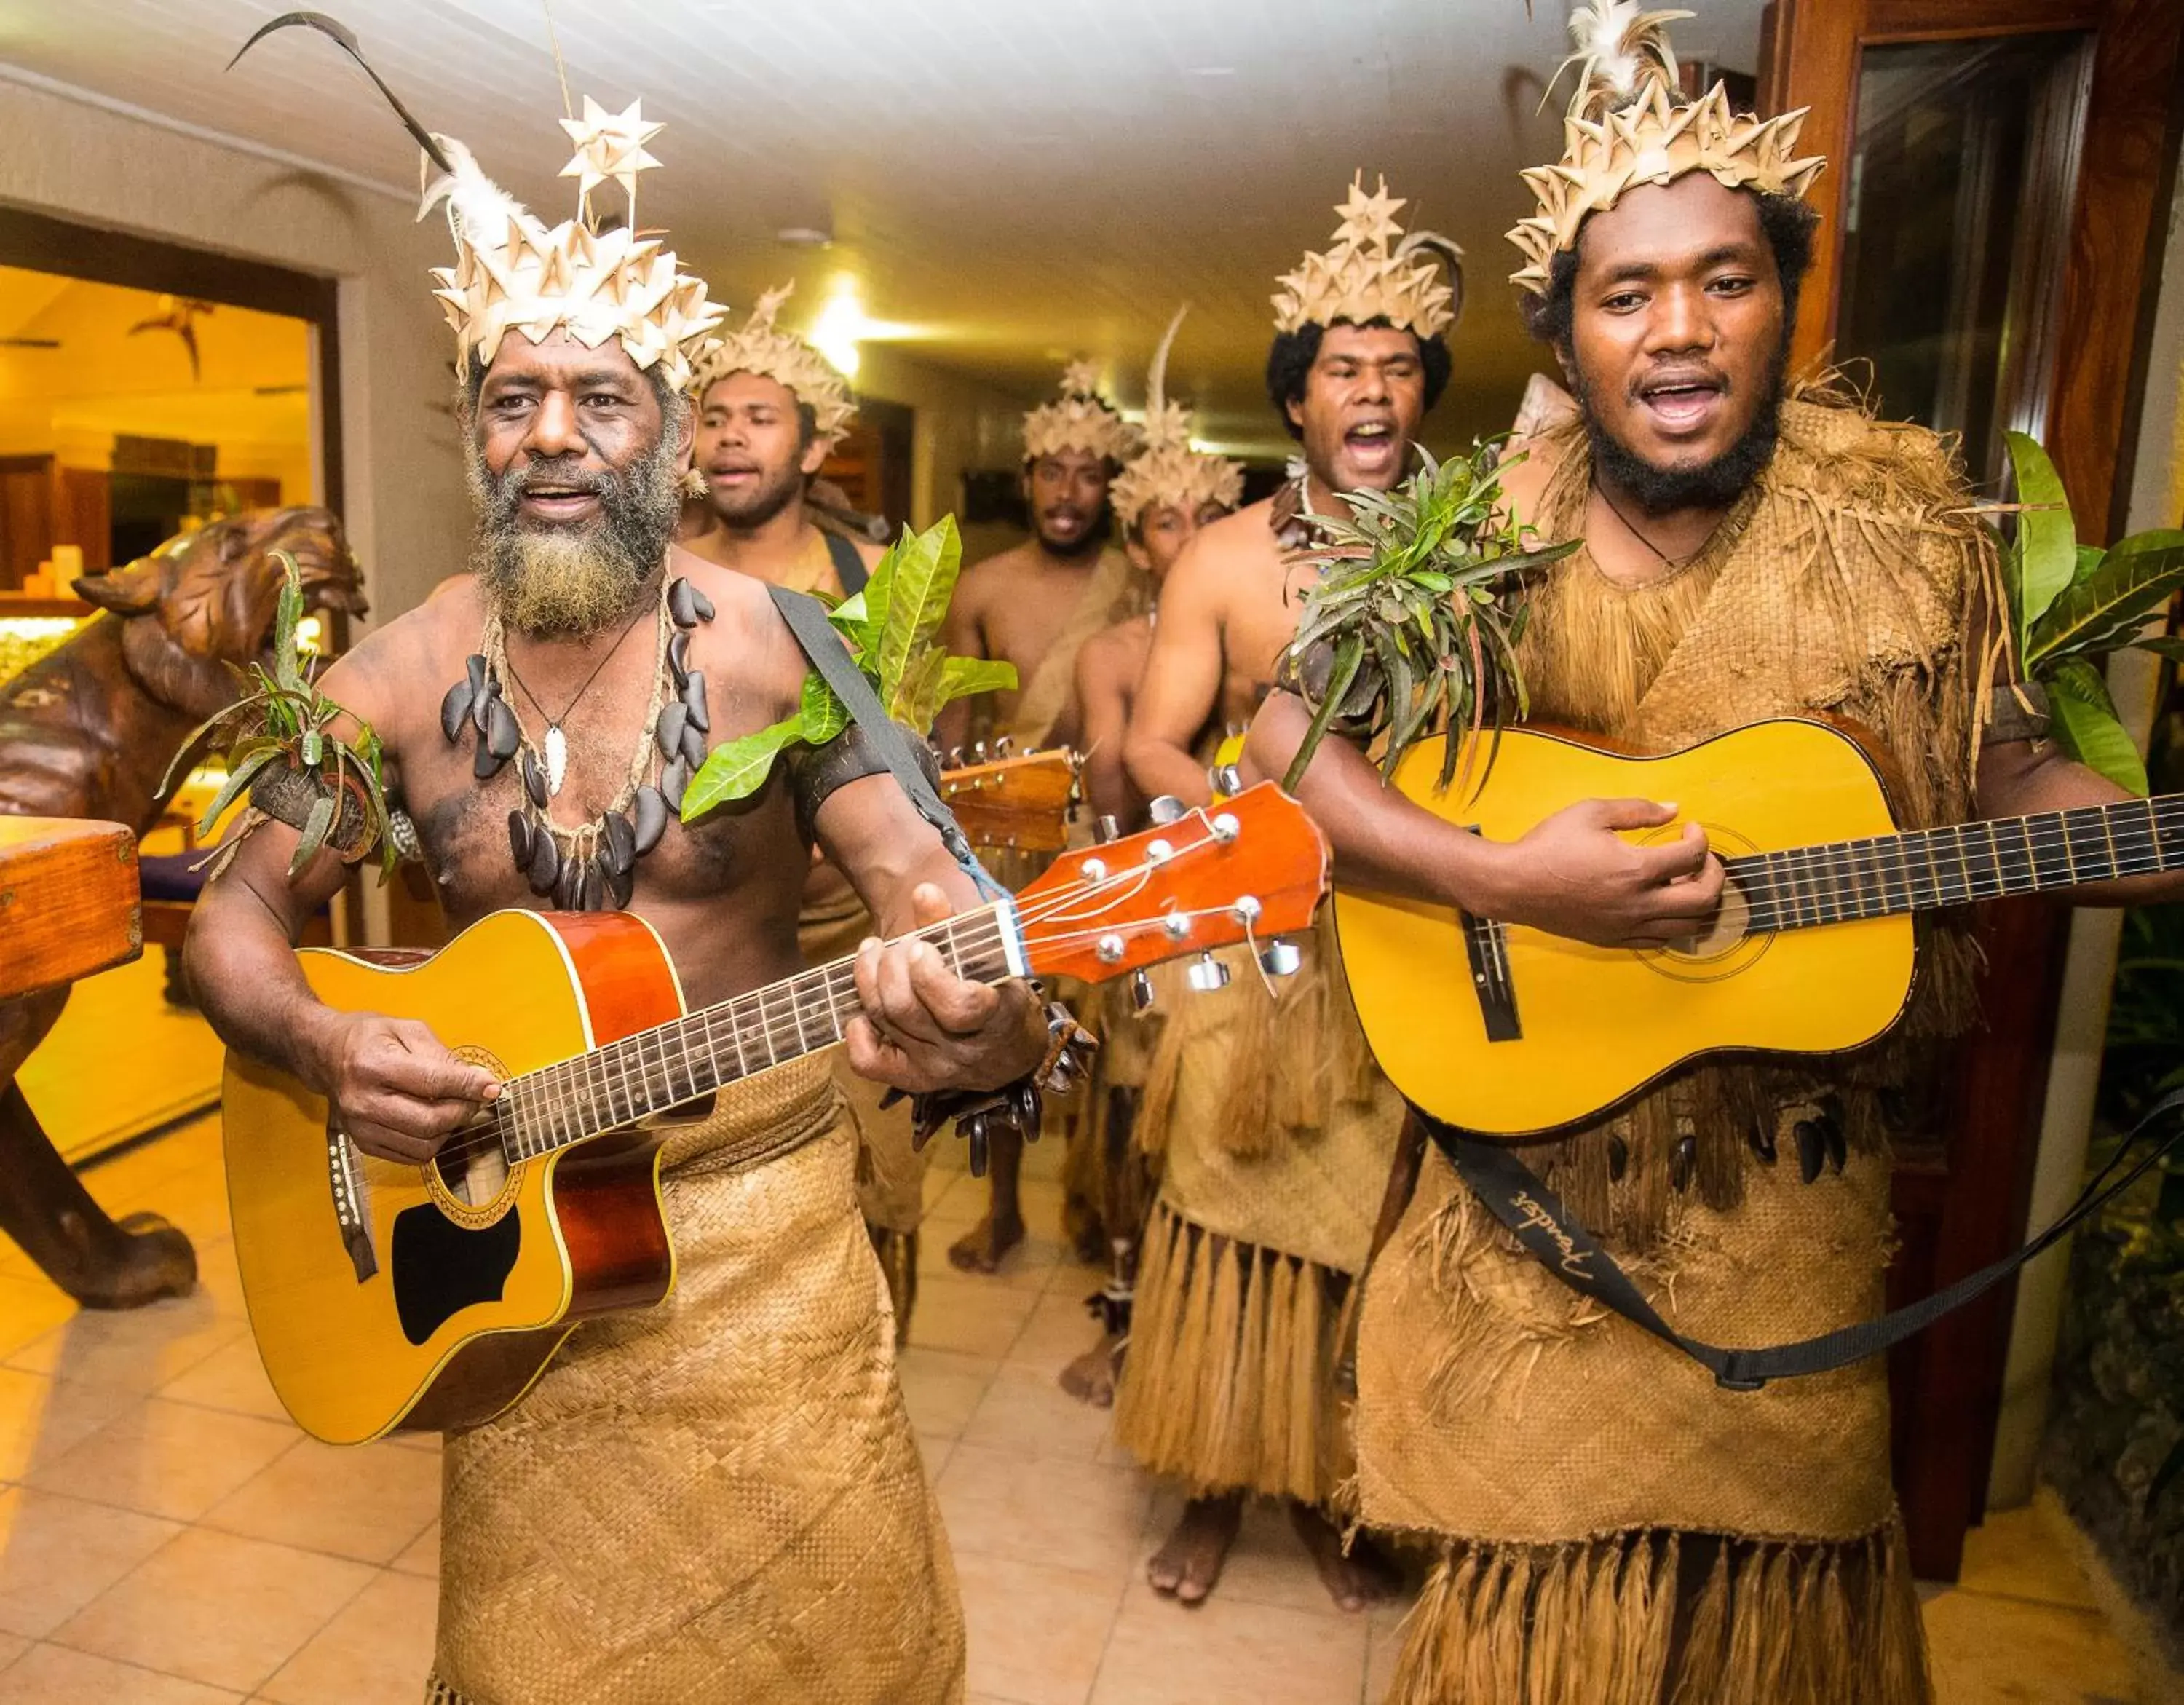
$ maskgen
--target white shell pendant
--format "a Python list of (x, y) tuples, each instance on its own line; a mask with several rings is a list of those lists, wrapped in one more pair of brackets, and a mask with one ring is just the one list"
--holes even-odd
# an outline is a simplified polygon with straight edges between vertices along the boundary
[(565, 777), (567, 755), (566, 740), (560, 725), (549, 723), (544, 731), (543, 745), (547, 785), (549, 795), (559, 795)]

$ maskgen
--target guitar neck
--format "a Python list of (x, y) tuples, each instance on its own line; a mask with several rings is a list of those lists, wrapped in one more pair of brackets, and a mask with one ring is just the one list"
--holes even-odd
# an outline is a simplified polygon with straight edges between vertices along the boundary
[(1752, 932), (1771, 932), (1952, 906), (2008, 895), (2032, 894), (2184, 867), (2184, 794), (1732, 857), (1724, 861), (1725, 872), (1749, 904)]
[[(493, 1106), (494, 1121), (510, 1163), (539, 1156), (700, 1098), (729, 1084), (838, 1043), (860, 1008), (851, 956), (509, 1080)], [(1005, 901), (959, 915), (917, 932), (916, 938), (936, 948), (950, 971), (965, 980), (996, 983), (1026, 972), (1013, 905)]]

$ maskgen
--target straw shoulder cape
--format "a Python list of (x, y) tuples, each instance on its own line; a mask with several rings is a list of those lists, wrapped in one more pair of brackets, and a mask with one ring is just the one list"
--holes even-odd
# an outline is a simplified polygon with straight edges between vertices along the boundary
[[(1914, 1705), (1927, 1697), (1920, 1634), (1889, 1485), (1886, 1369), (1876, 1362), (1747, 1394), (1719, 1391), (1703, 1370), (1569, 1290), (1521, 1251), (1429, 1151), (1416, 1198), (1367, 1283), (1358, 1348), (1357, 1513), (1366, 1524), (1410, 1531), (1442, 1550), (1390, 1697), (1398, 1705), (1497, 1697), (1532, 1701), (1798, 1698), (1819, 1705)], [(1880, 424), (1838, 394), (1804, 389), (1783, 404), (1775, 457), (1689, 566), (1640, 588), (1608, 582), (1582, 550), (1558, 564), (1537, 596), (1522, 652), (1535, 716), (1660, 751), (1770, 716), (1819, 711), (1851, 717), (1879, 736), (1901, 773), (1897, 811), (1913, 827), (1964, 817), (1991, 660), (1983, 633), (1992, 560), (1943, 443), (1919, 428)], [(1890, 1245), (1888, 1149), (1923, 1049), (1970, 1016), (1974, 958), (1961, 920), (1943, 920), (1928, 938), (1919, 999), (1900, 1038), (1847, 1061), (1702, 1066), (1591, 1129), (1527, 1150), (1526, 1158), (1605, 1240), (1678, 1329), (1716, 1343), (1759, 1344), (1814, 1334), (1877, 1312)], [(1559, 459), (1535, 519), (1551, 539), (1580, 532), (1591, 470), (1581, 430), (1549, 443)], [(1790, 1128), (1820, 1114), (1841, 1122), (1847, 1161), (1802, 1184)]]

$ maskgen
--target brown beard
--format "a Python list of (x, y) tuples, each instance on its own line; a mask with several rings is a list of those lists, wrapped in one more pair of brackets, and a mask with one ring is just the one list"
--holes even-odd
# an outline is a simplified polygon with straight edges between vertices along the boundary
[[(488, 600), (508, 626), (525, 633), (582, 638), (604, 631), (632, 610), (660, 568), (680, 515), (680, 459), (665, 435), (651, 451), (626, 469), (605, 472), (581, 471), (554, 460), (532, 460), (496, 476), (488, 469), (474, 437), (465, 437), (466, 473), (479, 519), (473, 566)], [(532, 483), (597, 492), (600, 499), (599, 515), (582, 525), (536, 528), (521, 524), (519, 503)]]

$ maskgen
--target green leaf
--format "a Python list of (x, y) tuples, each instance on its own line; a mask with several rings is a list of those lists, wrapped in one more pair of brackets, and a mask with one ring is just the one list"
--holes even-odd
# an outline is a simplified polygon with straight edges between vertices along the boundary
[(961, 656), (947, 657), (941, 673), (941, 705), (988, 692), (1014, 690), (1018, 685), (1018, 673), (1013, 663)]
[(887, 706), (891, 719), (922, 734), (927, 734), (938, 715), (947, 656), (938, 648), (927, 648), (917, 654), (897, 685), (896, 693)]
[(292, 692), (302, 692), (307, 685), (300, 670), (297, 648), (297, 635), (302, 616), (303, 599), (300, 570), (292, 554), (277, 549), (271, 554), (282, 566), (284, 579), (277, 600), (273, 643), (273, 655), (278, 684)]
[(2066, 657), (2086, 657), (2131, 644), (2147, 620), (2184, 584), (2184, 532), (2164, 530), (2139, 534), (2117, 543), (2090, 576), (2069, 586), (2034, 626), (2023, 652), (2027, 670), (2042, 672), (2043, 664)]
[(879, 637), (877, 672), (881, 698), (890, 702), (900, 694), (905, 675), (917, 653), (933, 642), (941, 628), (960, 572), (961, 546), (952, 515), (947, 515), (923, 533), (906, 538), (894, 577), (884, 627)]
[(827, 612), (830, 623), (854, 636), (861, 637), (868, 617), (866, 589), (861, 588), (856, 593), (836, 605)]
[(314, 802), (307, 815), (301, 838), (287, 867), (288, 878), (292, 883), (300, 877), (315, 857), (324, 849), (326, 839), (333, 825), (340, 796), (333, 793), (322, 793)]
[(2097, 666), (2077, 657), (2064, 662), (2047, 677), (2053, 724), (2072, 757), (2136, 796), (2145, 797), (2149, 790), (2148, 778), (2141, 756), (2117, 716), (2104, 679)]
[(259, 772), (282, 749), (277, 742), (256, 743), (239, 761), (231, 761), (226, 778), (207, 806), (196, 825), (195, 833), (201, 838), (209, 835), (219, 818), (248, 788)]
[(816, 671), (807, 673), (802, 687), (798, 722), (802, 741), (816, 748), (825, 745), (838, 737), (850, 721), (846, 709)]
[(804, 720), (800, 707), (798, 713), (762, 729), (715, 747), (685, 791), (681, 811), (682, 820), (687, 824), (718, 805), (746, 798), (763, 785), (780, 750), (803, 737)]
[(2029, 652), (2032, 630), (2059, 593), (2070, 584), (2078, 565), (2075, 529), (2062, 482), (2045, 449), (2031, 436), (2014, 431), (2006, 433), (2018, 503), (2027, 506), (2016, 517), (2020, 563), (2017, 591), (2019, 639)]
[(2153, 653), (2175, 662), (2184, 663), (2184, 638), (2172, 638), (2164, 637), (2144, 638), (2134, 642), (2133, 648)]
[(859, 649), (868, 656), (876, 650), (887, 622), (893, 599), (893, 590), (903, 554), (913, 536), (906, 527), (900, 536), (889, 545), (871, 574), (861, 595), (865, 600), (866, 616), (856, 642)]

